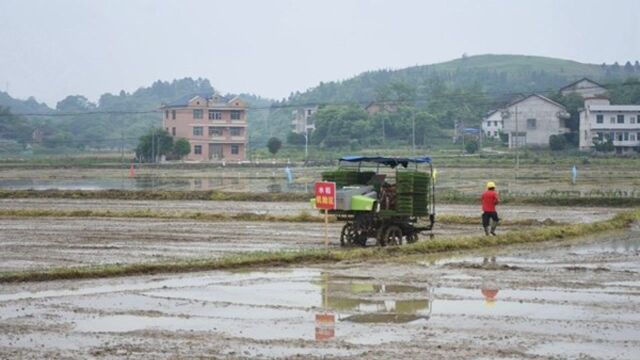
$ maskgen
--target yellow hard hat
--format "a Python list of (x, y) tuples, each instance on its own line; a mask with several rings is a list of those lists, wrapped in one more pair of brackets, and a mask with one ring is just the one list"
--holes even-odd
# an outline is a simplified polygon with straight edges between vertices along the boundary
[(491, 181), (488, 181), (486, 185), (487, 189), (494, 188), (496, 188), (496, 186), (495, 182)]

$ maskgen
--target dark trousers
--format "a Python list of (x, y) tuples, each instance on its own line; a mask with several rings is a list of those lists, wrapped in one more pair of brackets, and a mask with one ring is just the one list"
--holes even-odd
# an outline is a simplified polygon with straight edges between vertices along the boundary
[(499, 218), (497, 212), (483, 212), (482, 217), (482, 224), (485, 228), (490, 226), (490, 220), (494, 220), (494, 224), (499, 222)]

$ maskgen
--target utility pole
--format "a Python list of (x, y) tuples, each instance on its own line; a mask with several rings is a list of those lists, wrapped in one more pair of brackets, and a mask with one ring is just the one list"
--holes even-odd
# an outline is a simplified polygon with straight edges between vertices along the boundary
[(414, 156), (416, 155), (416, 151), (415, 134), (415, 114), (413, 114), (412, 117), (412, 148), (413, 154)]
[(462, 119), (459, 123), (460, 128), (462, 149), (462, 153), (464, 156), (465, 150), (465, 137), (464, 126), (464, 122)]
[(386, 135), (385, 132), (385, 117), (383, 114), (382, 119), (382, 144), (386, 143), (385, 142)]
[(306, 166), (308, 159), (308, 127), (305, 126), (305, 135), (304, 133), (305, 141), (305, 155), (304, 162), (305, 166)]
[(515, 143), (516, 149), (516, 162), (515, 177), (516, 181), (517, 181), (519, 169), (519, 148), (520, 136), (518, 128), (518, 107), (516, 103), (515, 108), (515, 117), (516, 139)]

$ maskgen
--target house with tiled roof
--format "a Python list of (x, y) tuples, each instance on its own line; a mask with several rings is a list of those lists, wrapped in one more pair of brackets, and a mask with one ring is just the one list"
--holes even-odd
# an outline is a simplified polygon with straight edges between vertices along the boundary
[(508, 143), (510, 148), (529, 146), (537, 146), (544, 147), (549, 145), (549, 139), (551, 135), (558, 135), (570, 132), (565, 122), (571, 117), (564, 106), (540, 94), (531, 94), (531, 95), (515, 100), (503, 108), (500, 112), (503, 123), (502, 131), (508, 135)]

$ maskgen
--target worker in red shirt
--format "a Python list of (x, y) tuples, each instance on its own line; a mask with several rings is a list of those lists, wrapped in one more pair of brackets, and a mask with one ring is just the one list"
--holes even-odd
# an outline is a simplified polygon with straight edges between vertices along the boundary
[(487, 190), (483, 192), (481, 197), (482, 209), (483, 212), (482, 217), (482, 223), (485, 233), (488, 237), (489, 234), (496, 236), (495, 231), (499, 221), (499, 218), (496, 209), (496, 205), (499, 204), (499, 196), (496, 190), (496, 184), (492, 181), (490, 181), (486, 184)]

